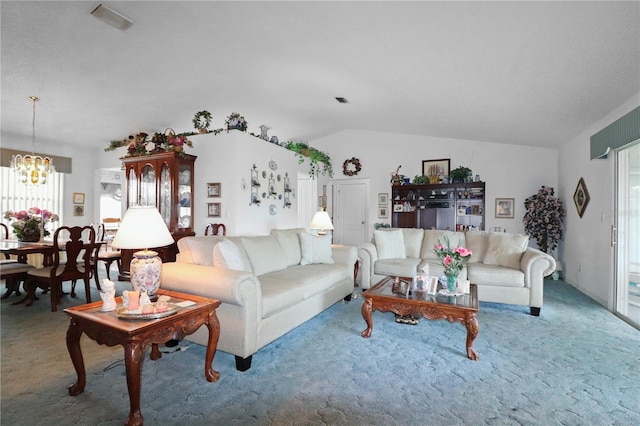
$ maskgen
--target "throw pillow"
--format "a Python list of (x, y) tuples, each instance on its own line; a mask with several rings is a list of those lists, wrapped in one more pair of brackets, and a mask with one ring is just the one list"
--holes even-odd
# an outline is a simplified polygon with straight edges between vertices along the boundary
[(489, 232), (483, 231), (466, 231), (466, 248), (472, 251), (472, 255), (468, 262), (473, 263), (483, 262), (486, 253), (488, 242)]
[(253, 269), (254, 274), (258, 276), (268, 273), (285, 269), (287, 268), (286, 258), (283, 251), (276, 238), (272, 236), (257, 236), (240, 239), (245, 250)]
[(491, 233), (489, 236), (487, 250), (483, 262), (485, 264), (501, 266), (514, 269), (520, 269), (520, 260), (528, 245), (529, 237), (525, 235), (498, 233)]
[(333, 264), (334, 262), (332, 257), (331, 240), (331, 236), (329, 235), (317, 236), (306, 233), (300, 233), (301, 249), (301, 258), (300, 265), (319, 264)]
[(293, 229), (275, 229), (271, 230), (271, 235), (275, 236), (283, 251), (287, 262), (287, 266), (291, 266), (299, 264), (301, 259), (301, 251), (299, 234), (305, 231), (305, 228), (295, 228)]
[(213, 257), (214, 266), (221, 267), (227, 269), (252, 272), (251, 266), (249, 260), (243, 250), (230, 240), (225, 239), (214, 246)]
[(403, 234), (401, 229), (391, 230), (387, 231), (383, 230), (374, 230), (374, 238), (376, 247), (378, 254), (378, 259), (404, 259), (406, 258)]

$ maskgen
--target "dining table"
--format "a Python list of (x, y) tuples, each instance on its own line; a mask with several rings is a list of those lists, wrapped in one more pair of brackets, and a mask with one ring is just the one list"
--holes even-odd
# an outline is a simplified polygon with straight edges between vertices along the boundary
[[(55, 251), (53, 239), (46, 239), (35, 242), (26, 242), (10, 239), (0, 241), (0, 254), (5, 255), (15, 255), (20, 263), (27, 263), (27, 256), (31, 254), (43, 254), (43, 267), (51, 266), (53, 263), (53, 256)], [(34, 295), (28, 295), (19, 301), (12, 303), (15, 305), (27, 302), (27, 307), (31, 305), (34, 299), (37, 300)], [(59, 250), (65, 250), (65, 242), (59, 240)], [(17, 289), (8, 289), (3, 298), (7, 297), (15, 290), (17, 294)], [(104, 241), (96, 241), (93, 247), (104, 244)]]

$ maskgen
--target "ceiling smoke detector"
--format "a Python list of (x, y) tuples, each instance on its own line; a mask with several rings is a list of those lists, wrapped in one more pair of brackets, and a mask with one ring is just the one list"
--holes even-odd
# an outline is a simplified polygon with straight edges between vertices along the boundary
[(126, 30), (132, 26), (134, 22), (129, 19), (115, 11), (101, 4), (100, 4), (90, 13), (99, 19), (112, 26), (121, 30)]

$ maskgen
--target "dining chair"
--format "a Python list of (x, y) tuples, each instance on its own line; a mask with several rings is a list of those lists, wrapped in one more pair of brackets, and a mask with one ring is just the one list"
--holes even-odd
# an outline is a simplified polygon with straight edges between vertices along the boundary
[(204, 234), (205, 236), (209, 235), (209, 230), (211, 230), (211, 234), (212, 236), (216, 235), (220, 235), (219, 232), (221, 228), (223, 234), (221, 235), (226, 236), (226, 226), (223, 224), (213, 223), (211, 223), (206, 226)]
[[(20, 284), (27, 279), (27, 272), (32, 269), (34, 269), (34, 267), (25, 263), (19, 263), (16, 259), (11, 259), (9, 254), (5, 252), (5, 259), (0, 259), (0, 280), (5, 280), (6, 290), (1, 298), (4, 299), (10, 296), (14, 291), (18, 296), (21, 295), (19, 290)], [(3, 240), (7, 240), (9, 236), (9, 231), (7, 225), (3, 223), (0, 223), (0, 232)]]
[[(111, 264), (115, 261), (118, 268), (118, 272), (122, 273), (121, 262), (121, 254), (120, 250), (113, 248), (112, 243), (120, 224), (121, 218), (104, 218), (101, 228), (102, 234), (99, 240), (105, 242), (101, 246), (97, 256), (97, 260), (105, 263), (107, 277), (110, 281), (110, 270)], [(97, 274), (97, 266), (96, 268), (96, 276)]]
[[(67, 281), (72, 281), (72, 297), (75, 297), (74, 288), (77, 280), (83, 280), (85, 285), (86, 302), (91, 303), (90, 283), (91, 267), (91, 254), (96, 244), (95, 231), (92, 226), (76, 226), (72, 227), (62, 226), (55, 231), (53, 241), (54, 252), (53, 257), (53, 262), (51, 266), (33, 269), (28, 272), (29, 279), (25, 282), (29, 300), (34, 300), (35, 289), (39, 287), (50, 292), (52, 312), (57, 311), (57, 305), (62, 293), (62, 282)], [(76, 259), (75, 263), (70, 259)]]

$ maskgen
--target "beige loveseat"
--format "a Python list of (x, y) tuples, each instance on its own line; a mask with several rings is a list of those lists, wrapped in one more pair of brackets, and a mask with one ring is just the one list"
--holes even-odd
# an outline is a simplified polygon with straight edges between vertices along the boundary
[(477, 285), (479, 301), (484, 301), (529, 306), (531, 315), (538, 316), (543, 303), (543, 278), (555, 271), (555, 260), (544, 252), (528, 247), (529, 236), (505, 233), (494, 233), (482, 231), (454, 232), (441, 230), (428, 230), (409, 228), (375, 230), (373, 243), (365, 243), (358, 248), (358, 256), (360, 263), (360, 286), (366, 290), (386, 276), (412, 277), (428, 263), (430, 275), (439, 277), (445, 272), (433, 249), (437, 243), (444, 243), (447, 237), (452, 247), (465, 247), (472, 251), (472, 255), (459, 277)]
[[(244, 371), (250, 368), (253, 354), (264, 346), (280, 337), (344, 298), (349, 300), (354, 288), (354, 266), (357, 260), (356, 247), (331, 245), (330, 236), (318, 237), (306, 233), (304, 229), (285, 230), (272, 230), (271, 235), (244, 237), (230, 237), (214, 236), (181, 238), (178, 242), (179, 253), (176, 262), (163, 264), (161, 288), (203, 296), (221, 300), (222, 304), (216, 310), (220, 323), (219, 350), (235, 355), (237, 370)], [(206, 345), (208, 332), (204, 326), (188, 337), (190, 341)]]

